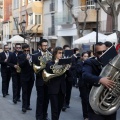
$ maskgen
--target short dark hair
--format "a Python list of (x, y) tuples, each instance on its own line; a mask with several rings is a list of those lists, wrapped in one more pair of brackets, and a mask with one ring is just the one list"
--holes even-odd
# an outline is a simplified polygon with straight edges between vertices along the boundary
[(47, 42), (48, 44), (48, 40), (44, 39), (41, 39), (38, 44), (38, 47), (40, 45), (41, 47), (43, 42)]
[(48, 51), (50, 52), (52, 51), (50, 50), (54, 48), (50, 47), (49, 46)]
[(84, 52), (81, 54), (82, 58), (85, 54), (88, 54), (89, 57), (89, 53), (88, 52)]
[(78, 48), (74, 48), (74, 53), (75, 55), (76, 51), (80, 51), (79, 50)]
[(16, 43), (15, 46), (16, 47), (18, 45), (22, 46), (21, 45), (20, 43)]
[(55, 58), (56, 55), (59, 50), (63, 50), (63, 48), (61, 47), (55, 47), (54, 51), (53, 49), (53, 54), (52, 59), (54, 62)]
[(107, 41), (103, 44), (107, 45), (105, 46), (108, 47), (108, 48), (112, 46), (112, 43), (109, 41)]
[(71, 48), (70, 47), (69, 45), (64, 45), (63, 48), (64, 49), (67, 47)]
[(22, 47), (22, 49), (29, 48), (29, 45), (28, 44), (24, 44)]
[(96, 50), (96, 46), (99, 46), (106, 45), (102, 42), (97, 42), (94, 47), (94, 53)]

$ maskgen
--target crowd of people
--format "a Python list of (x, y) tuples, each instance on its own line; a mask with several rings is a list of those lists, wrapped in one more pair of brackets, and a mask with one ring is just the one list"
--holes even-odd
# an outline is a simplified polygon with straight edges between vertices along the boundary
[[(79, 89), (82, 107), (83, 117), (84, 120), (116, 120), (116, 113), (115, 113), (111, 115), (100, 115), (95, 113), (91, 107), (89, 103), (89, 94), (92, 87), (92, 86), (96, 86), (100, 83), (108, 88), (112, 88), (114, 86), (114, 82), (109, 79), (111, 78), (105, 77), (101, 77), (99, 76), (102, 69), (103, 68), (101, 62), (100, 64), (99, 58), (111, 45), (112, 47), (112, 43), (108, 42), (105, 43), (99, 42), (94, 45), (94, 50), (93, 52), (94, 56), (91, 56), (91, 51), (86, 51), (80, 54), (80, 52), (78, 48), (74, 48), (73, 50), (73, 54), (71, 57), (71, 64), (70, 64), (68, 69), (62, 74), (58, 76), (54, 77), (51, 78), (48, 82), (44, 82), (42, 74), (45, 69), (47, 73), (52, 74), (54, 73), (52, 69), (51, 69), (54, 65), (58, 63), (60, 59), (64, 57), (64, 52), (65, 50), (69, 50), (71, 49), (69, 45), (65, 45), (62, 47), (56, 47), (53, 49), (52, 47), (48, 48), (48, 42), (46, 39), (42, 39), (38, 44), (38, 50), (34, 51), (31, 55), (30, 52), (30, 47), (27, 43), (22, 46), (18, 43), (15, 44), (14, 52), (10, 52), (8, 45), (4, 45), (4, 50), (0, 54), (1, 73), (2, 81), (2, 91), (3, 97), (5, 97), (10, 94), (9, 93), (9, 83), (12, 76), (13, 99), (13, 103), (16, 104), (22, 100), (22, 111), (24, 114), (28, 110), (32, 110), (30, 103), (31, 94), (34, 83), (35, 82), (36, 89), (37, 93), (36, 110), (35, 114), (36, 118), (36, 120), (49, 120), (47, 111), (48, 109), (48, 105), (50, 102), (51, 108), (51, 120), (59, 120), (59, 118), (61, 111), (65, 112), (67, 108), (70, 108), (70, 100), (71, 96), (72, 86), (78, 87)], [(47, 61), (46, 66), (46, 67), (41, 70), (40, 70), (35, 74), (33, 67), (35, 65), (39, 67), (40, 65), (41, 67), (41, 57), (46, 59), (47, 55), (51, 55), (51, 60)], [(21, 88), (22, 90), (22, 98), (20, 98), (21, 96)]]

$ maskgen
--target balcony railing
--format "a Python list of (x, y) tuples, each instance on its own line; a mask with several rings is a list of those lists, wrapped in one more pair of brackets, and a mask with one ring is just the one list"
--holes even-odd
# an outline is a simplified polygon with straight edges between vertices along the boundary
[(59, 25), (66, 24), (72, 24), (73, 21), (72, 18), (71, 14), (68, 12), (69, 13), (60, 12), (58, 13), (56, 13), (55, 16), (55, 24)]
[(55, 35), (55, 27), (52, 27), (48, 28), (48, 35), (50, 36)]
[(50, 7), (50, 12), (55, 11), (55, 3), (51, 3), (49, 7)]

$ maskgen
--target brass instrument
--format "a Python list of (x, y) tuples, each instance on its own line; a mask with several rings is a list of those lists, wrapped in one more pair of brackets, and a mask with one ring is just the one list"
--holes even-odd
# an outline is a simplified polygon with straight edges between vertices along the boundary
[(118, 54), (113, 60), (109, 62), (109, 64), (104, 67), (100, 75), (102, 77), (111, 77), (111, 81), (112, 79), (115, 83), (115, 86), (111, 89), (106, 88), (105, 86), (101, 85), (98, 87), (94, 87), (96, 86), (92, 87), (92, 88), (90, 92), (89, 99), (90, 104), (92, 108), (97, 114), (108, 115), (112, 114), (117, 111), (117, 110), (120, 106), (120, 54)]
[(51, 60), (52, 60), (52, 55), (48, 50), (47, 53), (45, 57), (43, 56), (39, 56), (38, 59), (40, 62), (40, 66), (38, 66), (34, 64), (33, 65), (34, 72), (37, 74), (38, 73), (40, 73), (38, 72), (42, 70), (46, 67), (46, 63)]
[(17, 62), (17, 66), (18, 66), (16, 70), (17, 73), (20, 73), (21, 71), (21, 69), (18, 63)]
[(46, 73), (48, 72), (44, 69), (42, 73), (43, 80), (46, 82), (47, 82), (52, 78), (63, 75), (70, 67), (70, 65), (69, 64), (65, 65), (58, 65), (57, 63), (53, 65), (49, 68), (52, 69), (53, 73), (53, 74)]

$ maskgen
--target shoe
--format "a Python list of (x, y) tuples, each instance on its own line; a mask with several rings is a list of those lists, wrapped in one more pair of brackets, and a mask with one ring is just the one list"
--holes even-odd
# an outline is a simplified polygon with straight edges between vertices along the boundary
[(3, 94), (3, 97), (6, 97), (6, 94)]
[(47, 117), (42, 120), (51, 120)]
[(70, 106), (68, 105), (66, 105), (66, 108), (70, 108)]
[(19, 100), (18, 98), (17, 102), (21, 102), (20, 98)]
[(15, 98), (13, 101), (14, 104), (17, 104), (17, 100)]
[(27, 110), (32, 110), (32, 108), (28, 107)]
[(65, 111), (67, 109), (65, 105), (62, 109), (62, 111)]
[(22, 112), (24, 112), (25, 114), (26, 110), (25, 108), (24, 108), (22, 108)]

